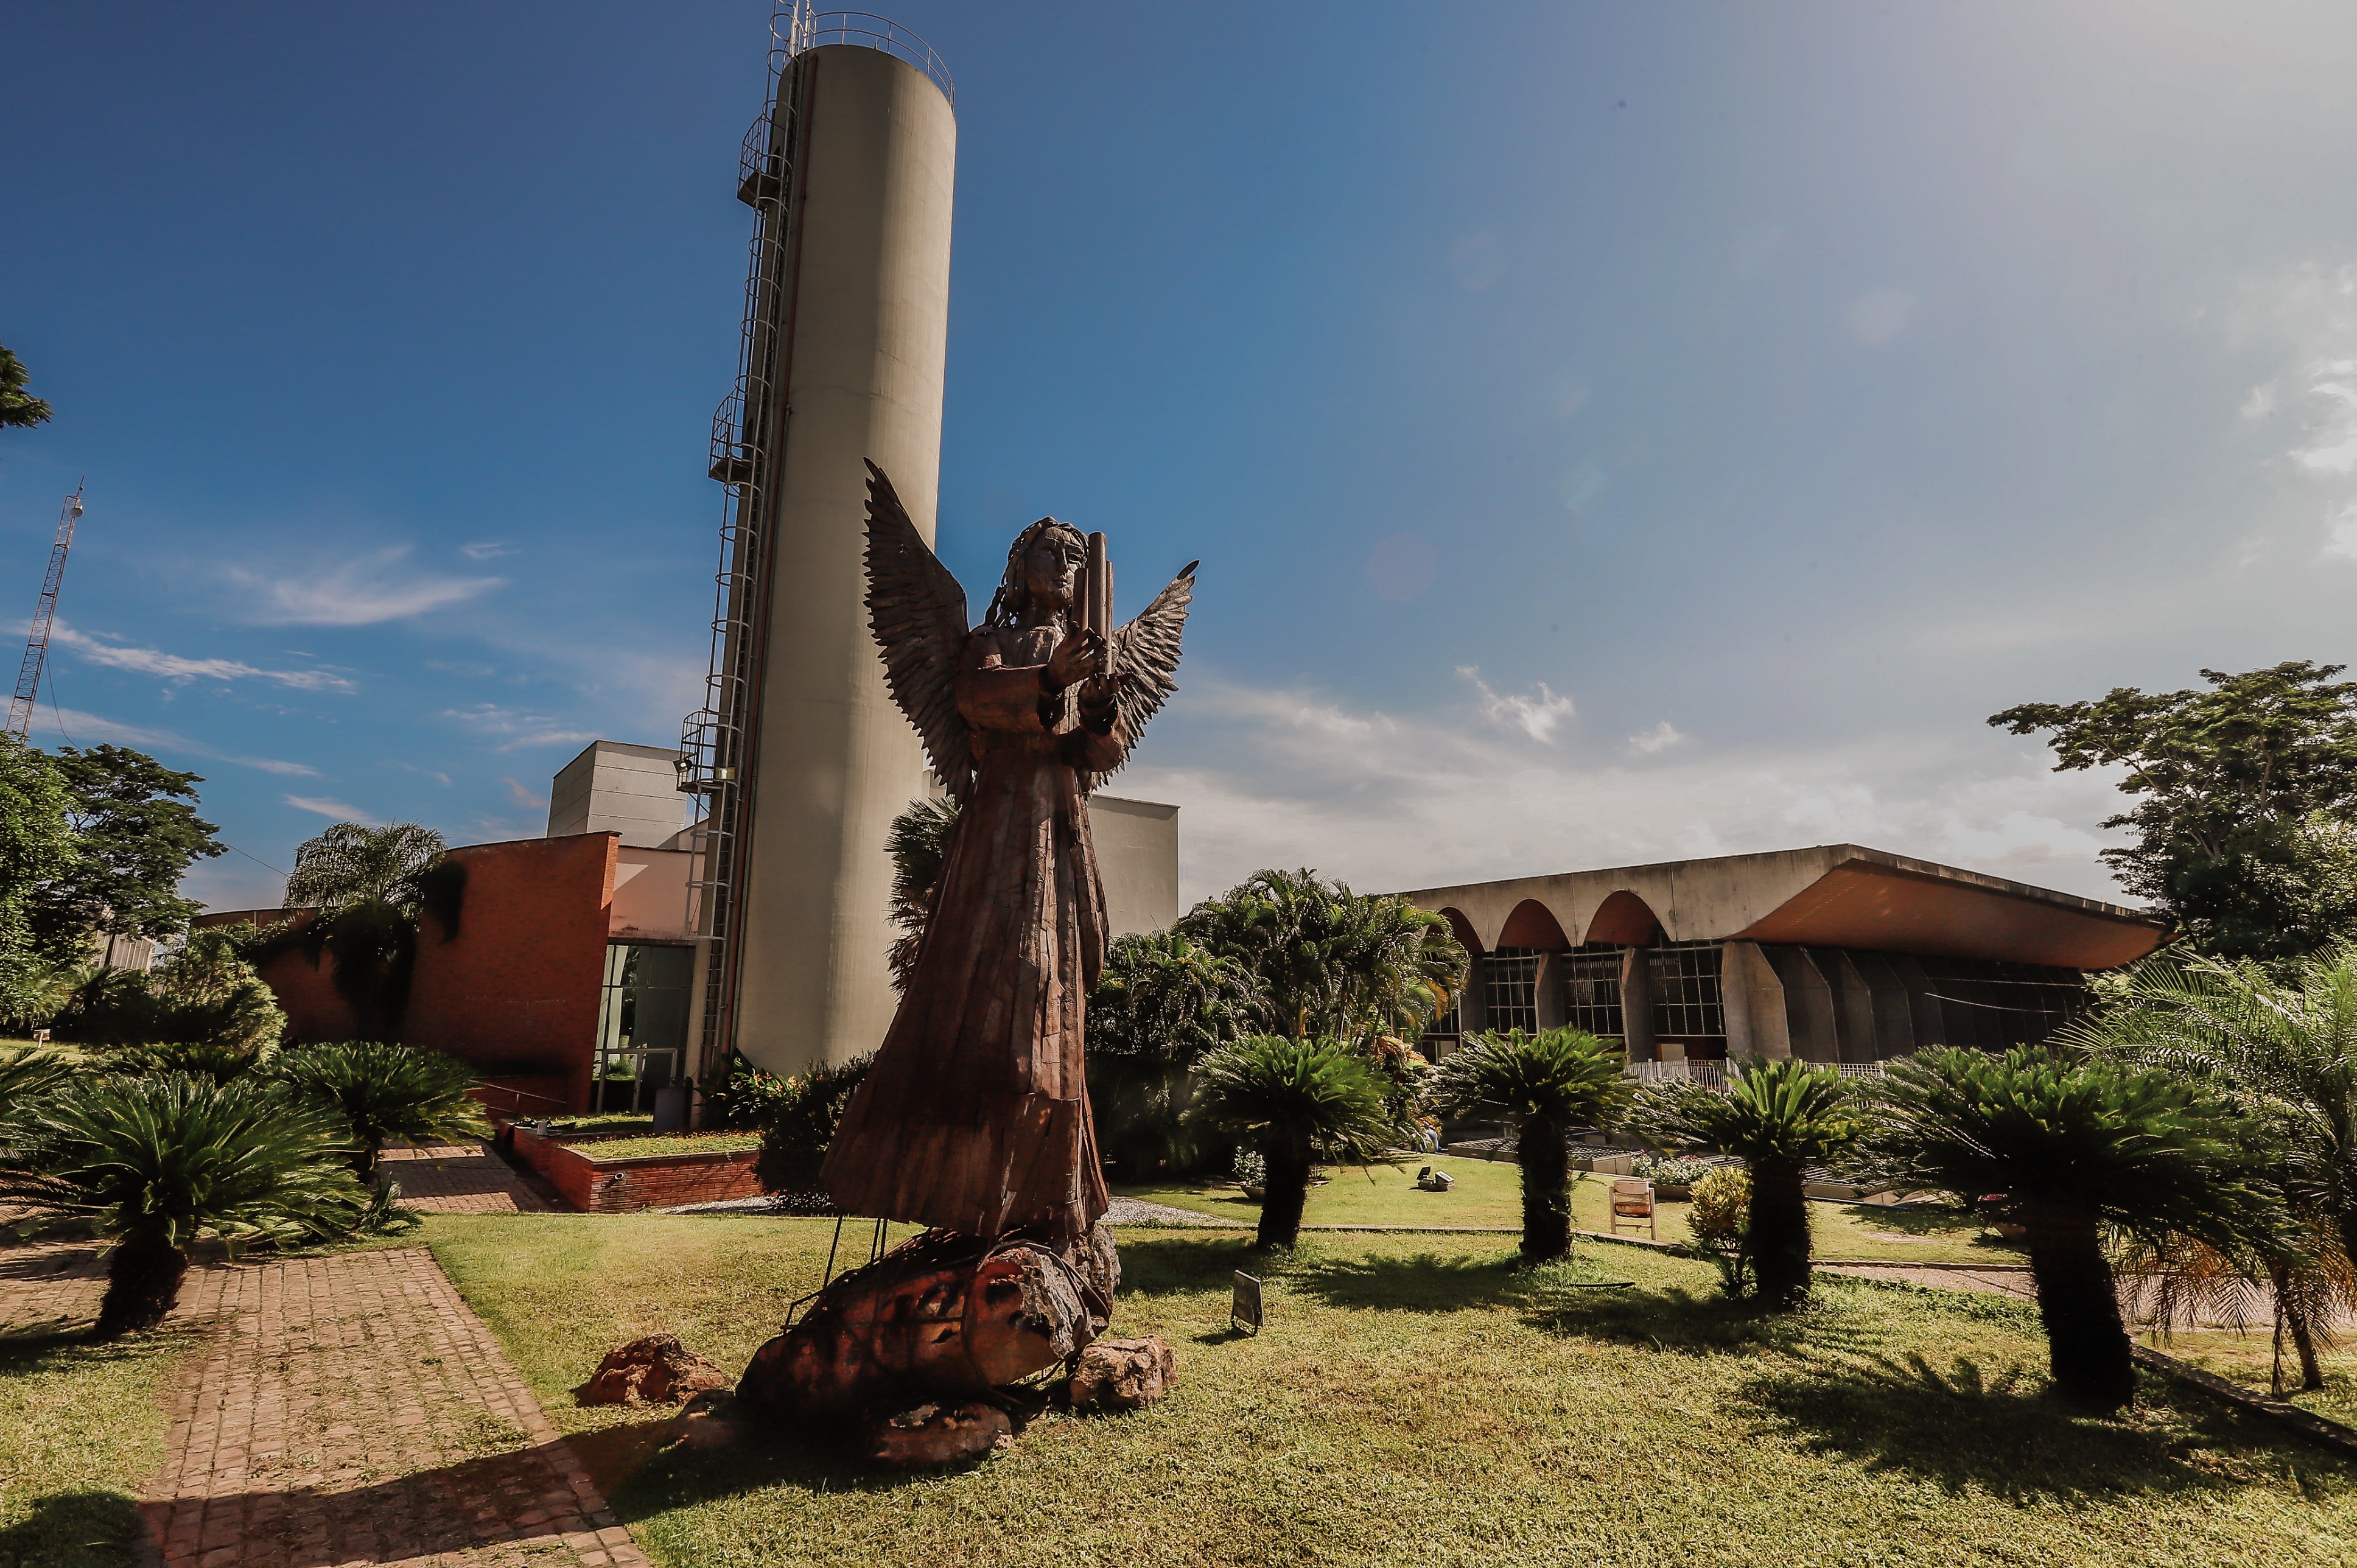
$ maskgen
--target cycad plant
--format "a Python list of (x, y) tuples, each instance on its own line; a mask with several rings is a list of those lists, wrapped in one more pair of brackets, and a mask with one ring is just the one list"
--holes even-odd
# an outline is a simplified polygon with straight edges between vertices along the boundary
[(1750, 1195), (1745, 1243), (1757, 1299), (1770, 1309), (1787, 1309), (1805, 1300), (1811, 1286), (1812, 1245), (1805, 1196), (1805, 1172), (1849, 1149), (1864, 1130), (1848, 1085), (1836, 1070), (1797, 1059), (1752, 1059), (1731, 1072), (1725, 1093), (1690, 1083), (1651, 1085), (1638, 1096), (1630, 1124), (1641, 1134), (1669, 1148), (1730, 1154), (1744, 1159), (1750, 1172)]
[(417, 1144), (489, 1135), (490, 1128), (480, 1106), (468, 1096), (477, 1080), (467, 1064), (445, 1054), (381, 1042), (359, 1041), (303, 1047), (282, 1051), (269, 1071), (311, 1101), (339, 1114), (350, 1129), (350, 1167), (363, 1182), (371, 1180), (383, 1145), (393, 1140)]
[(73, 1073), (73, 1062), (64, 1054), (38, 1046), (0, 1045), (0, 1118), (5, 1118), (17, 1107), (28, 1103), (69, 1079)]
[(283, 1087), (252, 1077), (223, 1084), (197, 1074), (79, 1076), (12, 1110), (0, 1143), (0, 1197), (47, 1213), (88, 1217), (116, 1241), (95, 1332), (102, 1338), (156, 1326), (176, 1303), (191, 1240), (208, 1232), (233, 1242), (279, 1240), (349, 1230), (367, 1210), (342, 1162), (344, 1128), (329, 1111), (290, 1096)]
[(2305, 1387), (2323, 1386), (2316, 1343), (2327, 1320), (2344, 1306), (2357, 1266), (2357, 944), (2345, 943), (2275, 966), (2178, 954), (2158, 955), (2115, 982), (2109, 1004), (2073, 1031), (2073, 1044), (2126, 1062), (2186, 1073), (2219, 1090), (2266, 1127), (2281, 1156), (2275, 1176), (2290, 1215), (2283, 1246), (2263, 1260), (2277, 1318), (2295, 1346)]
[(1189, 1116), (1257, 1147), (1266, 1162), (1266, 1193), (1256, 1234), (1257, 1246), (1290, 1248), (1297, 1241), (1311, 1170), (1318, 1160), (1362, 1160), (1379, 1155), (1392, 1141), (1394, 1127), (1385, 1107), (1385, 1081), (1365, 1058), (1339, 1040), (1249, 1036), (1208, 1054), (1196, 1067), (1200, 1089)]
[(1540, 1262), (1563, 1257), (1570, 1249), (1571, 1214), (1568, 1133), (1574, 1126), (1611, 1122), (1627, 1103), (1621, 1048), (1576, 1029), (1559, 1028), (1530, 1036), (1520, 1030), (1476, 1036), (1442, 1059), (1429, 1078), (1426, 1101), (1442, 1115), (1467, 1116), (1484, 1107), (1501, 1111), (1515, 1122), (1523, 1208), (1522, 1253), (1526, 1262)]
[(2101, 1412), (2118, 1409), (2133, 1397), (2133, 1362), (2105, 1244), (2108, 1238), (2139, 1239), (2165, 1250), (2195, 1240), (2230, 1256), (2249, 1254), (2254, 1238), (2271, 1232), (2276, 1212), (2271, 1195), (2253, 1179), (2256, 1130), (2213, 1091), (2181, 1075), (2046, 1047), (2018, 1047), (2000, 1057), (1962, 1047), (1934, 1050), (1892, 1063), (1874, 1097), (1874, 1130), (1857, 1162), (1867, 1173), (1902, 1187), (1942, 1190), (1971, 1199), (2001, 1193), (2003, 1210), (2024, 1227), (2056, 1391), (2070, 1402)]

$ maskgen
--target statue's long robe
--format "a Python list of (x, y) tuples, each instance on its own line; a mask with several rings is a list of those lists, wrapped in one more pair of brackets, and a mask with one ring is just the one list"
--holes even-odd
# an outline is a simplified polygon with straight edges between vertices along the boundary
[(1018, 1228), (1058, 1245), (1085, 1233), (1108, 1208), (1083, 1075), (1084, 1002), (1103, 964), (1110, 932), (1079, 773), (1110, 771), (1124, 759), (1119, 740), (1079, 722), (1071, 693), (1042, 698), (1039, 670), (1063, 634), (1056, 627), (977, 631), (969, 636), (956, 696), (972, 737), (977, 773), (953, 832), (910, 984), (868, 1077), (853, 1099), (824, 1162), (823, 1182), (836, 1206), (848, 1212), (994, 1237)]

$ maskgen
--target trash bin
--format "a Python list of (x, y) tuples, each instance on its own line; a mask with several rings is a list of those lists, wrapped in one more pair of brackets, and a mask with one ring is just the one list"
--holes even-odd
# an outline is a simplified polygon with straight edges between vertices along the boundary
[(683, 1087), (660, 1088), (655, 1091), (653, 1108), (653, 1128), (657, 1133), (684, 1131), (688, 1124), (690, 1097), (688, 1089)]

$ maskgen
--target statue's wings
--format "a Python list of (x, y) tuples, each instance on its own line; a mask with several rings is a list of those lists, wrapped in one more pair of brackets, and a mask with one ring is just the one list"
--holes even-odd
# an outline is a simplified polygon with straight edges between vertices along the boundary
[(969, 630), (964, 591), (918, 532), (884, 472), (869, 461), (866, 603), (893, 697), (918, 731), (933, 768), (952, 799), (964, 803), (973, 768), (967, 726), (957, 707), (956, 683)]
[[(1175, 672), (1181, 657), (1181, 637), (1190, 604), (1197, 563), (1189, 563), (1136, 618), (1114, 632), (1114, 736), (1121, 743), (1125, 760), (1152, 717), (1176, 688)], [(1093, 790), (1110, 775), (1111, 771), (1082, 775), (1082, 789)]]

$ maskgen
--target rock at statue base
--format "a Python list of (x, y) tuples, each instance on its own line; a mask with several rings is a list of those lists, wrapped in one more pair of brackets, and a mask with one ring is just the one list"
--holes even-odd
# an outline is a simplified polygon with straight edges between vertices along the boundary
[(696, 1393), (730, 1388), (731, 1380), (723, 1369), (685, 1349), (676, 1335), (660, 1334), (636, 1339), (608, 1353), (578, 1397), (582, 1405), (622, 1404), (628, 1406), (678, 1402)]
[(792, 1327), (759, 1348), (738, 1385), (739, 1400), (770, 1417), (805, 1423), (847, 1423), (879, 1406), (974, 1400), (1068, 1359), (1101, 1333), (1110, 1308), (1111, 1269), (1118, 1268), (1107, 1237), (1102, 1251), (1083, 1241), (1062, 1252), (1018, 1237), (990, 1240), (934, 1230), (900, 1245), (877, 1262), (831, 1282)]
[(1008, 1413), (985, 1400), (961, 1402), (931, 1402), (866, 1421), (863, 1430), (865, 1452), (871, 1462), (892, 1468), (911, 1470), (940, 1467), (978, 1458), (995, 1449), (1011, 1446), (1015, 1437)]
[(1140, 1337), (1099, 1339), (1079, 1353), (1065, 1388), (1068, 1402), (1075, 1412), (1097, 1410), (1133, 1411), (1157, 1401), (1176, 1380), (1174, 1351), (1159, 1335)]

